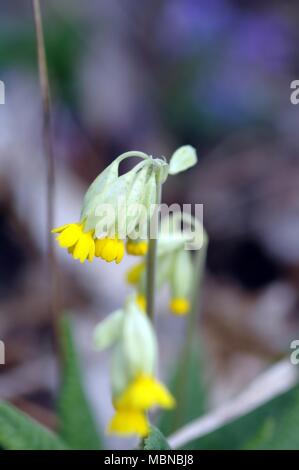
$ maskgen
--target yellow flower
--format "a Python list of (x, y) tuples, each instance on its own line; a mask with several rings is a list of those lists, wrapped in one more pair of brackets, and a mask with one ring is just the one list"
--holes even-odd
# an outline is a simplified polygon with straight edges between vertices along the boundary
[(104, 238), (95, 240), (95, 256), (100, 257), (106, 261), (109, 262), (115, 261), (118, 265), (120, 263), (124, 255), (124, 242), (116, 238)]
[(146, 297), (142, 294), (137, 294), (136, 297), (136, 302), (140, 309), (144, 312), (146, 311)]
[(168, 409), (175, 407), (175, 400), (165, 386), (154, 378), (154, 372), (156, 368), (158, 353), (157, 339), (151, 321), (142, 312), (136, 301), (136, 293), (127, 299), (124, 310), (118, 310), (103, 321), (96, 327), (94, 338), (96, 347), (101, 350), (113, 346), (113, 355), (111, 369), (111, 379), (113, 403), (116, 412), (108, 427), (108, 431), (123, 434), (130, 434), (134, 433), (144, 437), (148, 432), (148, 424), (144, 413), (151, 408), (157, 406)]
[(172, 312), (177, 315), (184, 315), (188, 313), (190, 309), (190, 303), (188, 299), (182, 297), (180, 298), (174, 298), (171, 300), (169, 305)]
[(142, 437), (148, 436), (149, 430), (149, 424), (144, 412), (135, 409), (117, 408), (115, 414), (112, 418), (109, 424), (107, 429), (108, 433), (114, 433), (124, 435), (136, 434)]
[(73, 256), (74, 259), (79, 259), (82, 264), (87, 258), (91, 263), (95, 256), (100, 257), (108, 262), (114, 261), (118, 264), (123, 258), (125, 250), (123, 241), (117, 238), (113, 239), (111, 238), (95, 239), (93, 230), (85, 232), (84, 229), (84, 223), (73, 223), (71, 224), (67, 224), (52, 230), (52, 233), (58, 234), (56, 239), (59, 245), (63, 248), (67, 248), (69, 253)]
[(175, 400), (165, 386), (160, 383), (153, 377), (148, 375), (140, 374), (124, 391), (116, 400), (116, 407), (120, 409), (134, 409), (146, 411), (152, 407), (157, 406), (168, 409), (175, 407)]
[(71, 224), (67, 224), (52, 230), (52, 233), (57, 233), (58, 235), (56, 239), (59, 244), (62, 248), (67, 248), (69, 252), (73, 257), (75, 259), (79, 259), (82, 264), (87, 258), (90, 262), (94, 259), (95, 253), (95, 244), (92, 231), (84, 232), (83, 224), (77, 223), (73, 223)]
[[(169, 303), (169, 307), (171, 312), (176, 315), (184, 315), (188, 313), (190, 309), (190, 294), (194, 269), (193, 261), (190, 252), (184, 249), (185, 238), (178, 235), (172, 236), (161, 235), (158, 240), (158, 249), (156, 281), (155, 284), (157, 290), (160, 290), (165, 283), (169, 284), (170, 290), (170, 295), (171, 299)], [(144, 310), (144, 304), (143, 295), (146, 289), (146, 273), (144, 268), (146, 261), (144, 257), (143, 260), (131, 268), (127, 273), (127, 282), (133, 285), (137, 291), (136, 300), (140, 308)], [(132, 239), (128, 243), (133, 244)]]
[(154, 406), (158, 406), (169, 409), (175, 405), (175, 401), (166, 388), (153, 377), (148, 375), (140, 374), (134, 381), (130, 383), (124, 391), (118, 398), (114, 400), (114, 404), (116, 411), (108, 426), (108, 432), (126, 435), (129, 434), (137, 434), (144, 438), (149, 432), (149, 424), (145, 412)]
[(138, 284), (139, 281), (142, 273), (144, 271), (144, 267), (145, 267), (144, 263), (139, 263), (128, 270), (126, 274), (128, 284)]
[(140, 240), (136, 241), (129, 239), (126, 244), (126, 249), (127, 253), (132, 255), (139, 256), (144, 256), (147, 252), (148, 246), (147, 242), (143, 240), (141, 242)]

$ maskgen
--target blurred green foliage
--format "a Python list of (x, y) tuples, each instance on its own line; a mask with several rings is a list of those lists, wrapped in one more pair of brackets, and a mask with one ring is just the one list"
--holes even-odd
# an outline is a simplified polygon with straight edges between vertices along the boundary
[[(82, 44), (80, 37), (82, 31), (78, 32), (78, 25), (65, 17), (61, 16), (56, 16), (44, 22), (45, 43), (47, 55), (49, 78), (52, 87), (61, 99), (71, 104), (75, 104), (76, 100), (75, 73), (77, 62), (81, 52)], [(34, 23), (29, 27), (28, 22), (20, 22), (12, 28), (4, 25), (1, 30), (0, 37), (0, 62), (3, 69), (17, 68), (21, 67), (36, 72), (37, 62), (36, 41), (35, 34)]]
[(148, 437), (145, 438), (141, 443), (141, 449), (144, 450), (169, 450), (171, 449), (166, 439), (159, 429), (153, 426), (151, 426), (150, 432)]
[(3, 449), (8, 450), (66, 450), (67, 446), (65, 444), (60, 438), (44, 427), (21, 412), (13, 406), (4, 402), (0, 402), (0, 444)]
[(63, 350), (63, 362), (61, 388), (59, 394), (58, 411), (60, 427), (59, 433), (63, 439), (71, 448), (76, 449), (99, 450), (102, 446), (102, 439), (98, 433), (94, 419), (83, 389), (81, 371), (73, 337), (71, 320), (66, 315), (62, 320), (61, 324), (62, 328)]
[(195, 440), (183, 448), (188, 450), (197, 449), (237, 450), (240, 449), (299, 449), (299, 436), (298, 432), (299, 424), (299, 385), (291, 390), (272, 400), (248, 414), (222, 427), (214, 432)]
[(181, 356), (175, 368), (169, 387), (176, 400), (177, 405), (173, 410), (163, 412), (159, 423), (159, 427), (166, 436), (170, 434), (180, 427), (192, 420), (202, 415), (206, 410), (206, 390), (203, 381), (202, 355), (200, 337), (195, 330), (190, 341), (182, 352)]
[(79, 364), (74, 342), (72, 328), (70, 319), (65, 316), (61, 322), (61, 336), (63, 348), (63, 355), (62, 382), (59, 394), (58, 414), (59, 418), (59, 436), (53, 433), (21, 412), (10, 404), (4, 402), (0, 402), (0, 446), (5, 449), (18, 450), (57, 450), (61, 449), (90, 450), (98, 450), (102, 448), (102, 439), (98, 432), (87, 400), (84, 392)]

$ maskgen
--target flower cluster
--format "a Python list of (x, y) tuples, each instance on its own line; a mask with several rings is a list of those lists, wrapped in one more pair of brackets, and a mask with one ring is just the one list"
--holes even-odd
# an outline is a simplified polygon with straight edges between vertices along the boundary
[(96, 327), (94, 334), (94, 343), (97, 349), (102, 350), (109, 347), (113, 347), (111, 374), (113, 402), (115, 413), (108, 426), (108, 431), (120, 434), (137, 434), (143, 437), (149, 433), (149, 425), (146, 412), (152, 408), (157, 406), (168, 409), (173, 407), (175, 402), (168, 390), (155, 377), (157, 361), (157, 341), (153, 328), (149, 319), (136, 303), (135, 297), (131, 296), (127, 301), (124, 310), (118, 310), (110, 315)]
[(110, 238), (106, 237), (99, 239), (95, 239), (93, 231), (84, 232), (84, 223), (72, 223), (53, 229), (51, 233), (57, 233), (58, 235), (56, 239), (59, 244), (62, 248), (67, 248), (69, 253), (73, 256), (74, 259), (79, 259), (82, 264), (86, 260), (92, 262), (95, 256), (100, 257), (108, 262), (114, 261), (118, 264), (122, 259), (124, 255), (124, 245), (122, 241), (117, 238)]
[[(141, 152), (127, 152), (117, 158), (96, 178), (87, 191), (84, 198), (80, 222), (67, 224), (52, 230), (57, 236), (57, 242), (62, 248), (66, 248), (71, 255), (82, 263), (87, 260), (91, 262), (95, 257), (99, 257), (108, 262), (114, 261), (118, 263), (122, 260), (125, 250), (125, 240), (127, 240), (126, 250), (129, 254), (144, 255), (147, 249), (145, 238), (147, 236), (146, 229), (149, 220), (152, 214), (154, 205), (156, 201), (156, 186), (166, 179), (168, 172), (168, 165), (163, 159), (153, 158)], [(142, 160), (129, 171), (121, 175), (119, 173), (119, 166), (122, 161), (133, 156), (138, 156)], [(138, 236), (136, 241), (136, 232)]]
[[(145, 257), (148, 248), (147, 241), (149, 230), (148, 224), (156, 208), (158, 190), (169, 174), (176, 174), (194, 165), (197, 159), (195, 150), (189, 146), (185, 146), (175, 151), (168, 165), (163, 158), (154, 158), (141, 152), (128, 152), (120, 156), (99, 175), (86, 192), (79, 222), (64, 225), (53, 230), (60, 246), (68, 250), (71, 255), (82, 263), (86, 260), (91, 262), (96, 256), (108, 261), (119, 263), (123, 258), (125, 250), (130, 254)], [(144, 261), (128, 273), (128, 280), (136, 286), (136, 292), (127, 301), (124, 308), (113, 313), (96, 327), (94, 337), (95, 346), (100, 350), (110, 347), (113, 349), (111, 375), (113, 402), (115, 413), (108, 427), (108, 431), (123, 434), (137, 434), (142, 437), (147, 435), (149, 431), (147, 412), (157, 406), (168, 409), (173, 407), (176, 402), (164, 385), (156, 379), (156, 374), (158, 350), (156, 337), (151, 322), (146, 314), (145, 289), (145, 270)], [(192, 266), (190, 254), (183, 249), (184, 237), (175, 234), (171, 240), (162, 229), (158, 240), (158, 261), (157, 288), (169, 280), (172, 292), (171, 307), (176, 314), (185, 314), (189, 309), (189, 292), (192, 274)], [(122, 161), (133, 156), (138, 157), (142, 160), (129, 171), (120, 175), (119, 166)]]
[[(159, 291), (166, 283), (169, 287), (170, 291), (170, 296), (169, 307), (171, 312), (176, 315), (184, 315), (188, 313), (190, 309), (190, 302), (192, 279), (194, 275), (194, 264), (190, 250), (186, 250), (186, 245), (188, 236), (181, 231), (182, 214), (178, 213), (173, 216), (172, 221), (168, 219), (164, 224), (162, 220), (161, 228), (158, 240), (158, 257), (156, 281), (156, 287)], [(142, 261), (130, 268), (127, 274), (127, 282), (135, 287), (137, 294), (137, 301), (140, 307), (145, 309), (145, 295), (146, 283), (145, 258)], [(195, 220), (192, 216), (190, 220), (194, 226)], [(173, 226), (173, 231), (169, 233), (169, 226)], [(197, 226), (200, 223), (196, 221)]]

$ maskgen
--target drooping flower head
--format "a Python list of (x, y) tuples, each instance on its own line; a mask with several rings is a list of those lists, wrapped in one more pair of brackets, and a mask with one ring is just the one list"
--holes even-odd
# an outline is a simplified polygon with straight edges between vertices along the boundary
[[(127, 152), (117, 158), (95, 179), (86, 192), (81, 213), (80, 222), (67, 224), (52, 230), (57, 236), (57, 241), (61, 247), (66, 248), (71, 255), (82, 263), (86, 260), (91, 262), (95, 257), (100, 257), (108, 262), (114, 261), (118, 263), (122, 260), (125, 250), (123, 241), (127, 240), (127, 253), (138, 255), (144, 255), (147, 250), (147, 225), (152, 214), (156, 199), (156, 185), (164, 182), (168, 173), (168, 165), (164, 159), (154, 158), (141, 152)], [(119, 175), (119, 166), (122, 161), (133, 156), (138, 156), (142, 160), (130, 170), (123, 174)]]
[[(190, 146), (184, 146), (175, 151), (168, 165), (164, 158), (155, 158), (142, 152), (134, 151), (125, 153), (116, 158), (104, 171), (97, 176), (86, 192), (79, 222), (66, 224), (52, 230), (57, 236), (57, 242), (62, 248), (66, 248), (71, 255), (82, 263), (86, 260), (93, 261), (94, 257), (99, 257), (109, 262), (114, 261), (118, 263), (122, 260), (125, 251), (124, 244), (127, 240), (126, 249), (129, 254), (140, 256), (144, 256), (147, 251), (148, 224), (155, 207), (157, 191), (157, 185), (163, 184), (167, 178), (168, 174), (176, 174), (194, 165), (197, 159), (195, 150)], [(142, 160), (130, 170), (121, 175), (119, 169), (120, 163), (131, 157), (136, 157)]]
[(143, 437), (149, 433), (149, 427), (146, 412), (153, 407), (157, 406), (168, 409), (174, 407), (174, 399), (165, 387), (155, 377), (157, 361), (157, 340), (151, 322), (145, 314), (138, 306), (135, 301), (135, 297), (131, 295), (126, 304), (125, 309), (116, 311), (96, 327), (94, 335), (94, 341), (97, 349), (102, 350), (110, 346), (113, 346), (113, 353), (111, 371), (111, 375), (113, 402), (115, 409), (115, 413), (108, 426), (108, 431), (121, 434), (137, 434)]

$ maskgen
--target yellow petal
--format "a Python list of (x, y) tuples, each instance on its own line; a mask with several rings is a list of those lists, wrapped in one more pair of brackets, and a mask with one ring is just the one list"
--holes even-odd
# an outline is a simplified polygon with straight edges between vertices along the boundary
[(136, 284), (139, 282), (140, 278), (141, 275), (144, 270), (144, 263), (139, 263), (128, 270), (126, 274), (127, 282), (130, 284)]
[(91, 235), (90, 237), (89, 246), (89, 251), (88, 258), (89, 262), (92, 262), (95, 256), (95, 244), (94, 240)]
[(64, 248), (68, 248), (74, 245), (79, 239), (82, 233), (82, 229), (76, 224), (70, 224), (68, 227), (63, 230), (57, 238), (57, 240), (60, 246)]
[(173, 298), (170, 302), (170, 309), (174, 314), (179, 315), (184, 315), (188, 313), (190, 309), (190, 303), (188, 299), (182, 297), (180, 298)]
[(138, 434), (141, 438), (147, 436), (149, 432), (149, 425), (146, 417), (144, 413), (137, 410), (117, 409), (115, 414), (109, 423), (107, 431), (110, 433), (114, 433), (124, 435)]
[(65, 225), (55, 228), (51, 230), (51, 233), (60, 233), (65, 229), (71, 225), (72, 224), (65, 224)]
[(101, 252), (101, 256), (105, 261), (110, 262), (114, 261), (116, 259), (118, 251), (118, 240), (114, 239), (108, 239), (103, 248)]
[(125, 250), (124, 246), (124, 242), (121, 240), (118, 241), (117, 249), (116, 264), (119, 264), (121, 261), (123, 259)]
[(175, 400), (165, 386), (157, 381), (154, 377), (143, 375), (139, 375), (129, 386), (117, 400), (117, 408), (131, 408), (141, 410), (147, 410), (154, 406), (159, 406), (163, 408), (171, 408), (175, 406)]
[(143, 241), (144, 242), (139, 242), (138, 247), (138, 251), (140, 256), (144, 256), (147, 252), (148, 250), (148, 246), (147, 242)]
[(72, 246), (68, 248), (68, 253), (72, 255), (73, 255), (74, 250), (75, 246), (75, 245)]
[(126, 243), (126, 251), (129, 255), (130, 253), (131, 255), (132, 243), (129, 239)]
[(95, 242), (95, 255), (96, 257), (100, 257), (103, 249), (108, 240), (107, 238), (103, 238), (101, 239), (96, 239)]
[(141, 295), (140, 293), (136, 295), (136, 302), (140, 309), (144, 312), (146, 311), (146, 298), (142, 293)]
[(147, 253), (148, 245), (146, 241), (138, 241), (128, 240), (126, 245), (126, 249), (127, 253), (136, 256), (143, 256)]
[(89, 240), (89, 235), (88, 233), (86, 234), (82, 234), (74, 249), (73, 254), (74, 259), (80, 259), (81, 264), (82, 263), (87, 259), (89, 252), (90, 245)]

